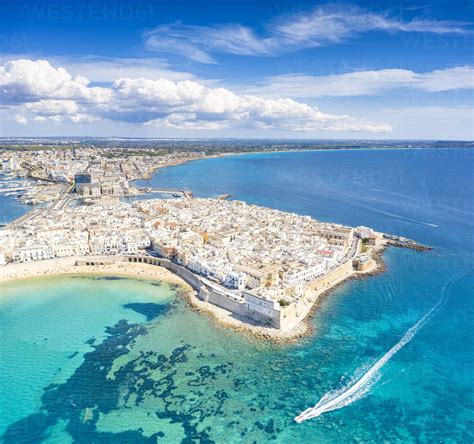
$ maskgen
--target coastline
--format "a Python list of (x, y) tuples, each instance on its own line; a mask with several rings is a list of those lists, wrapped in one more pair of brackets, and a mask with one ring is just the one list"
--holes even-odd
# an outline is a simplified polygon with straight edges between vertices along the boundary
[(268, 340), (275, 343), (291, 343), (301, 338), (309, 336), (313, 331), (310, 325), (303, 320), (291, 329), (286, 331), (274, 328), (261, 326), (246, 318), (242, 318), (227, 310), (211, 303), (203, 301), (196, 296), (195, 292), (191, 292), (183, 296), (190, 305), (192, 309), (199, 313), (203, 313), (209, 317), (215, 324), (222, 328), (228, 328), (245, 335), (253, 339), (261, 339)]
[(283, 331), (272, 328), (260, 326), (246, 318), (240, 319), (227, 310), (199, 299), (195, 290), (180, 277), (163, 267), (141, 263), (113, 262), (102, 265), (77, 265), (78, 260), (84, 259), (84, 257), (65, 257), (67, 258), (54, 259), (24, 263), (10, 263), (0, 267), (0, 284), (7, 282), (19, 281), (34, 278), (39, 278), (53, 276), (113, 276), (165, 282), (180, 286), (179, 295), (189, 304), (192, 309), (199, 313), (204, 313), (221, 328), (231, 328), (250, 337), (271, 340), (277, 342), (290, 342), (309, 335), (312, 331), (308, 324), (301, 322), (289, 331)]
[(254, 337), (274, 340), (278, 342), (292, 340), (305, 336), (309, 333), (308, 328), (300, 323), (297, 328), (287, 332), (280, 331), (274, 328), (263, 327), (250, 324), (250, 320), (243, 320), (233, 317), (232, 313), (224, 309), (199, 299), (194, 289), (182, 279), (170, 271), (163, 267), (141, 263), (113, 262), (102, 265), (76, 265), (77, 261), (85, 257), (65, 257), (67, 258), (45, 260), (26, 263), (11, 263), (0, 267), (0, 285), (5, 282), (20, 281), (24, 279), (39, 278), (53, 276), (116, 276), (134, 279), (142, 279), (166, 282), (180, 286), (179, 295), (189, 304), (192, 309), (200, 313), (204, 312), (217, 324), (222, 327), (228, 327)]
[(141, 177), (136, 178), (131, 180), (132, 183), (138, 180), (151, 180), (153, 175), (162, 169), (170, 168), (176, 166), (200, 160), (205, 160), (230, 156), (238, 155), (240, 153), (220, 153), (216, 154), (210, 155), (209, 156), (193, 158), (189, 159), (179, 159), (169, 163), (165, 165), (159, 165), (150, 169), (146, 174)]
[[(136, 279), (156, 280), (178, 285), (182, 288), (180, 294), (190, 305), (194, 310), (205, 313), (220, 326), (232, 329), (256, 338), (265, 339), (282, 343), (293, 342), (299, 339), (312, 335), (314, 331), (314, 325), (308, 320), (313, 316), (322, 300), (335, 289), (347, 281), (354, 279), (361, 279), (382, 273), (386, 268), (382, 257), (384, 249), (373, 251), (374, 266), (364, 272), (352, 271), (336, 277), (322, 288), (309, 290), (298, 304), (297, 315), (290, 325), (285, 329), (261, 326), (256, 322), (238, 315), (230, 311), (200, 299), (194, 289), (180, 277), (163, 267), (141, 263), (129, 263), (113, 262), (113, 256), (104, 259), (106, 263), (102, 265), (76, 265), (77, 259), (94, 259), (90, 257), (69, 257), (17, 264), (9, 264), (0, 268), (0, 283), (9, 280), (57, 275), (106, 275), (121, 276)], [(152, 169), (147, 173), (148, 177), (162, 169), (198, 160), (252, 154), (299, 151), (312, 151), (310, 150), (290, 150), (288, 151), (267, 151), (247, 153), (221, 153), (201, 158), (178, 160), (166, 165), (162, 165)]]
[(125, 263), (117, 262), (100, 265), (88, 266), (76, 265), (77, 260), (84, 258), (74, 257), (64, 257), (66, 258), (44, 260), (26, 263), (11, 263), (0, 267), (0, 284), (5, 282), (31, 278), (38, 278), (50, 276), (85, 275), (109, 275), (139, 279), (161, 281), (180, 286), (186, 291), (193, 291), (191, 287), (181, 278), (164, 268), (146, 264)]
[(204, 313), (218, 326), (224, 328), (230, 328), (251, 338), (267, 340), (277, 344), (284, 344), (293, 343), (300, 339), (311, 336), (315, 330), (314, 326), (310, 321), (323, 299), (345, 282), (354, 279), (361, 279), (382, 273), (386, 268), (382, 257), (383, 250), (377, 253), (377, 259), (373, 268), (364, 272), (354, 272), (340, 279), (328, 288), (313, 293), (303, 308), (302, 315), (298, 317), (298, 321), (288, 330), (281, 330), (274, 328), (261, 326), (247, 318), (240, 317), (229, 311), (198, 298), (195, 290), (181, 278), (164, 267), (142, 263), (114, 262), (112, 257), (102, 258), (111, 262), (101, 265), (77, 265), (78, 260), (84, 260), (84, 257), (70, 257), (23, 263), (11, 263), (0, 267), (0, 283), (25, 279), (53, 276), (75, 276), (79, 275), (90, 276), (118, 276), (133, 279), (141, 279), (165, 282), (180, 286), (179, 295), (198, 313)]
[(315, 314), (317, 309), (326, 297), (339, 287), (352, 280), (359, 280), (382, 274), (386, 269), (385, 261), (383, 259), (383, 254), (386, 248), (381, 248), (374, 253), (374, 266), (364, 272), (354, 271), (349, 275), (342, 278), (328, 288), (313, 293), (309, 302), (305, 305), (303, 313), (295, 324), (289, 330), (279, 330), (275, 328), (260, 326), (246, 318), (240, 318), (231, 312), (215, 305), (203, 301), (197, 297), (195, 292), (189, 292), (184, 296), (193, 309), (200, 313), (203, 312), (211, 318), (219, 326), (226, 327), (253, 338), (268, 340), (278, 344), (289, 344), (294, 343), (301, 339), (312, 336), (315, 331), (315, 327), (310, 320)]

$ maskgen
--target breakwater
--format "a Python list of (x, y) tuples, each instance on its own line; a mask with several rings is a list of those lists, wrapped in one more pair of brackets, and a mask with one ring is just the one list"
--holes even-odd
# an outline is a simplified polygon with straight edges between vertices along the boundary
[(432, 247), (420, 244), (413, 240), (400, 236), (385, 234), (383, 235), (387, 245), (396, 247), (400, 248), (404, 248), (411, 249), (417, 251), (427, 251), (432, 250)]

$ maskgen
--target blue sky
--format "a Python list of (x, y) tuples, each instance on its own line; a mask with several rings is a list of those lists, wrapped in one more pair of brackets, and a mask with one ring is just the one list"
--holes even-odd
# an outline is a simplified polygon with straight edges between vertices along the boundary
[(239, 137), (473, 139), (474, 7), (471, 1), (377, 2), (206, 1), (78, 1), (4, 1), (0, 18), (0, 135), (80, 135), (150, 137)]

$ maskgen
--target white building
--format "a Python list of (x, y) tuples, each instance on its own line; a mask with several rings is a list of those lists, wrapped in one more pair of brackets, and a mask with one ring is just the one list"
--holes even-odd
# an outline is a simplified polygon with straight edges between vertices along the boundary
[(244, 272), (243, 273), (232, 272), (225, 275), (223, 283), (226, 287), (230, 288), (241, 289), (245, 288), (245, 281), (246, 281)]
[(5, 254), (4, 250), (0, 249), (0, 266), (4, 265), (8, 262), (6, 262)]
[(210, 266), (205, 262), (197, 258), (192, 258), (189, 260), (188, 267), (189, 269), (194, 272), (205, 276), (209, 276), (211, 272)]
[(316, 265), (309, 267), (305, 268), (301, 268), (290, 270), (285, 274), (283, 279), (286, 284), (293, 285), (301, 284), (307, 282), (311, 281), (315, 279), (319, 276), (323, 274), (325, 269), (325, 263), (322, 261)]
[(32, 261), (50, 259), (54, 258), (54, 253), (52, 247), (48, 245), (34, 245), (36, 246), (31, 246), (20, 248), (14, 251), (13, 256), (14, 262), (28, 262)]

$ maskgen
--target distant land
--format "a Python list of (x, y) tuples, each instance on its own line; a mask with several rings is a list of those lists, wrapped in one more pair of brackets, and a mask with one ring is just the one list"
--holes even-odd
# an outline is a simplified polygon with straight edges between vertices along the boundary
[(266, 152), (300, 150), (349, 149), (401, 149), (442, 148), (474, 148), (474, 141), (426, 140), (371, 140), (357, 139), (349, 140), (345, 139), (341, 140), (335, 139), (328, 140), (318, 139), (249, 139), (217, 138), (213, 139), (143, 138), (95, 137), (36, 137), (26, 138), (6, 137), (0, 138), (0, 149), (51, 149), (63, 147), (94, 147), (98, 148), (155, 149), (166, 152), (193, 150), (199, 149), (207, 154), (246, 152)]

